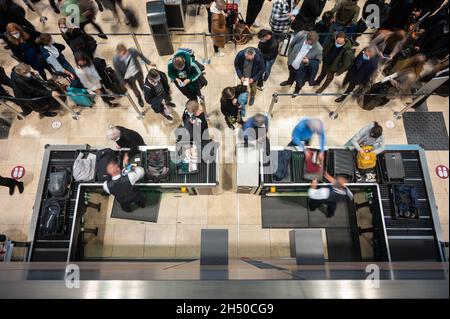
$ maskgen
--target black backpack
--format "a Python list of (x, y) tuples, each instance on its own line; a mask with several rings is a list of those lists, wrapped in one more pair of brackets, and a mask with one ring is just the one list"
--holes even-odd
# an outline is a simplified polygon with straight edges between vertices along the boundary
[(39, 231), (40, 229), (40, 235), (44, 237), (51, 236), (56, 236), (64, 234), (65, 230), (65, 215), (61, 204), (61, 200), (55, 199), (46, 199), (43, 204), (43, 208), (41, 217)]
[(154, 150), (148, 150), (146, 157), (146, 164), (145, 168), (147, 177), (150, 180), (154, 182), (159, 182), (164, 179), (166, 179), (169, 173), (169, 149), (156, 149)]
[(49, 177), (48, 190), (50, 194), (54, 197), (64, 197), (65, 194), (70, 183), (70, 176), (71, 176), (70, 172), (66, 169), (64, 169), (64, 170), (52, 172)]

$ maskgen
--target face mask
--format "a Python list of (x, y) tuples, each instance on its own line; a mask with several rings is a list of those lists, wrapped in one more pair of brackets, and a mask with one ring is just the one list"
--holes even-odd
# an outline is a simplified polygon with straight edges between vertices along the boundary
[(343, 44), (340, 44), (336, 42), (335, 44), (336, 48), (339, 48), (343, 46)]
[(61, 32), (66, 33), (67, 33), (68, 29), (67, 27), (61, 27), (60, 30)]
[(11, 33), (11, 36), (17, 39), (21, 38), (20, 37), (20, 33), (18, 32), (14, 32), (16, 33)]
[(367, 61), (370, 60), (370, 57), (364, 53), (363, 54), (363, 59)]

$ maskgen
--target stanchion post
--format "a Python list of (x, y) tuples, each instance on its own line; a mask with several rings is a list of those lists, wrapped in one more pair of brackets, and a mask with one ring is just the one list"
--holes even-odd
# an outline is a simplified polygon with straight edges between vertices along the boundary
[(72, 119), (77, 120), (80, 118), (81, 114), (78, 112), (76, 112), (71, 108), (59, 97), (53, 97), (61, 106), (72, 114)]
[(206, 32), (205, 31), (202, 35), (203, 39), (204, 57), (202, 61), (203, 64), (210, 64), (210, 59), (208, 55), (207, 38)]
[(13, 113), (18, 116), (22, 121), (25, 117), (13, 107), (10, 105), (4, 100), (0, 100), (0, 104), (2, 104), (6, 106), (6, 108), (7, 108)]
[(348, 99), (349, 95), (346, 95), (344, 100), (339, 104), (335, 111), (329, 113), (329, 118), (333, 120), (337, 119), (339, 115), (339, 111), (344, 107)]
[(272, 98), (271, 103), (269, 108), (268, 113), (271, 118), (273, 117), (273, 110), (274, 106), (278, 101), (278, 94), (276, 93), (275, 92), (272, 96)]
[[(143, 55), (143, 52), (139, 42), (135, 33), (133, 33), (135, 32), (131, 33), (133, 39), (136, 47), (139, 52)], [(149, 71), (149, 67), (146, 62), (145, 65), (147, 72)]]
[(405, 106), (402, 110), (398, 112), (394, 112), (393, 115), (394, 119), (399, 120), (401, 119), (403, 114), (416, 105), (421, 102), (424, 102), (421, 100), (425, 97), (423, 96), (419, 96), (409, 104)]
[(141, 111), (132, 98), (128, 92), (126, 95), (129, 101), (133, 108), (136, 112), (137, 114), (137, 119), (141, 120), (142, 119), (145, 117), (145, 114), (142, 112)]

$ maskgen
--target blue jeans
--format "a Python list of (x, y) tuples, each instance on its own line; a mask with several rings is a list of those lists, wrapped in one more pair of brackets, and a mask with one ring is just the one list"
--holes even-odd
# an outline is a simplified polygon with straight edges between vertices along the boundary
[(268, 60), (265, 61), (265, 71), (262, 77), (259, 79), (258, 84), (258, 85), (262, 86), (264, 81), (268, 81), (267, 80), (270, 75), (272, 67), (276, 60), (276, 56), (274, 59)]

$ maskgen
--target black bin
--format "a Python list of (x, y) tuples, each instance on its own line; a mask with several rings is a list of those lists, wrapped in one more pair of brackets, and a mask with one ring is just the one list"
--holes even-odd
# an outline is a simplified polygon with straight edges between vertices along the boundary
[(167, 19), (165, 11), (164, 1), (158, 0), (156, 1), (150, 1), (146, 3), (147, 17), (148, 23), (159, 55), (162, 56), (174, 54), (174, 50), (168, 28)]

